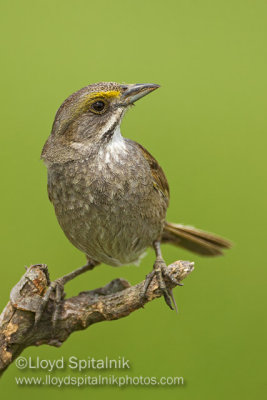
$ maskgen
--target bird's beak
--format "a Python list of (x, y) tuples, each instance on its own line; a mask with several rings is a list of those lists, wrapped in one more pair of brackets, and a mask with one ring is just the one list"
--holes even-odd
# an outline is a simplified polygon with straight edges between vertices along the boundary
[(136, 101), (145, 96), (156, 89), (160, 87), (160, 85), (154, 84), (130, 84), (126, 85), (121, 85), (122, 92), (121, 99), (124, 103), (125, 105), (129, 105), (134, 103)]

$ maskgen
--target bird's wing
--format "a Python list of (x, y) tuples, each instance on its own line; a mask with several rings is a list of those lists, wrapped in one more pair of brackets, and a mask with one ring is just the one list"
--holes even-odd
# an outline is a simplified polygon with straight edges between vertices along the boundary
[(156, 190), (158, 190), (163, 194), (167, 201), (167, 203), (169, 202), (170, 194), (168, 182), (166, 177), (162, 169), (156, 160), (143, 146), (136, 142), (134, 143), (138, 146), (149, 165), (153, 181), (153, 184)]

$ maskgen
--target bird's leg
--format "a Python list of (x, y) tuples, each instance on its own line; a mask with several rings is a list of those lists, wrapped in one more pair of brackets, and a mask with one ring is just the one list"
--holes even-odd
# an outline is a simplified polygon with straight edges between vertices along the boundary
[[(167, 267), (165, 262), (163, 259), (160, 246), (160, 241), (155, 241), (153, 244), (156, 254), (156, 260), (153, 267), (153, 271), (147, 275), (143, 291), (145, 297), (148, 288), (155, 275), (158, 282), (159, 288), (162, 292), (166, 303), (172, 310), (175, 309), (177, 312), (177, 307), (172, 292), (172, 290), (167, 288), (164, 278), (166, 276), (170, 280), (174, 281), (175, 285), (182, 285), (173, 278), (167, 271)], [(173, 306), (172, 304), (173, 301)], [(173, 307), (174, 304), (174, 308)]]
[(41, 304), (35, 315), (35, 326), (37, 326), (40, 320), (47, 305), (51, 295), (55, 293), (54, 301), (55, 305), (54, 311), (52, 317), (52, 323), (54, 328), (56, 327), (56, 323), (60, 312), (60, 308), (61, 300), (65, 297), (64, 289), (64, 285), (71, 280), (84, 273), (89, 270), (91, 270), (99, 263), (89, 259), (88, 260), (87, 264), (81, 267), (62, 277), (57, 279), (49, 284), (49, 286), (44, 296)]

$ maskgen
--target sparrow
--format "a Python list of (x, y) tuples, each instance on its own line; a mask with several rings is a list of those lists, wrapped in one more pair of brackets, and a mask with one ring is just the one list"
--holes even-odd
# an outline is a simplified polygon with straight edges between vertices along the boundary
[[(85, 87), (69, 96), (57, 110), (51, 133), (42, 150), (41, 157), (48, 169), (48, 196), (54, 207), (56, 216), (63, 231), (71, 243), (86, 255), (88, 264), (51, 283), (51, 291), (55, 290), (57, 300), (61, 295), (62, 289), (68, 281), (102, 263), (115, 267), (139, 262), (148, 247), (155, 249), (155, 261), (153, 271), (147, 278), (146, 290), (153, 276), (157, 277), (166, 302), (173, 310), (172, 293), (168, 291), (164, 282), (166, 267), (161, 251), (161, 243), (169, 243), (205, 256), (214, 256), (221, 255), (224, 248), (228, 248), (232, 245), (228, 240), (192, 227), (166, 221), (166, 213), (169, 203), (170, 194), (168, 182), (162, 169), (156, 160), (141, 144), (123, 137), (120, 130), (120, 124), (127, 110), (138, 100), (159, 88), (158, 84), (120, 84), (113, 82), (100, 82)], [(35, 318), (40, 320), (40, 312)]]

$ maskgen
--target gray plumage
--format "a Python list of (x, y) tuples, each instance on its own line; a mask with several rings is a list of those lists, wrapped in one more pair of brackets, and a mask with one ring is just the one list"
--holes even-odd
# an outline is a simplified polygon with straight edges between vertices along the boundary
[(59, 164), (53, 164), (49, 167), (48, 176), (48, 190), (50, 199), (54, 205), (56, 214), (60, 225), (68, 238), (75, 246), (86, 254), (88, 258), (114, 266), (137, 262), (148, 246), (152, 246), (153, 241), (160, 237), (164, 226), (167, 205), (167, 201), (163, 194), (154, 188), (149, 165), (138, 147), (133, 141), (123, 139), (126, 148), (114, 157), (110, 154), (108, 162), (104, 161), (108, 152), (104, 149), (102, 155), (94, 154), (79, 160), (75, 160)]
[(220, 249), (231, 246), (229, 242), (214, 235), (192, 228), (165, 222), (166, 211), (169, 203), (169, 189), (167, 180), (160, 166), (147, 150), (137, 143), (122, 137), (120, 131), (120, 123), (126, 110), (132, 103), (158, 87), (152, 84), (136, 85), (121, 85), (112, 82), (102, 83), (88, 86), (73, 94), (62, 104), (56, 115), (51, 134), (44, 147), (41, 156), (48, 169), (48, 189), (49, 197), (54, 206), (57, 218), (61, 227), (69, 240), (91, 260), (115, 266), (137, 262), (146, 249), (157, 241), (169, 242), (189, 249), (205, 255), (217, 255), (222, 253)]

